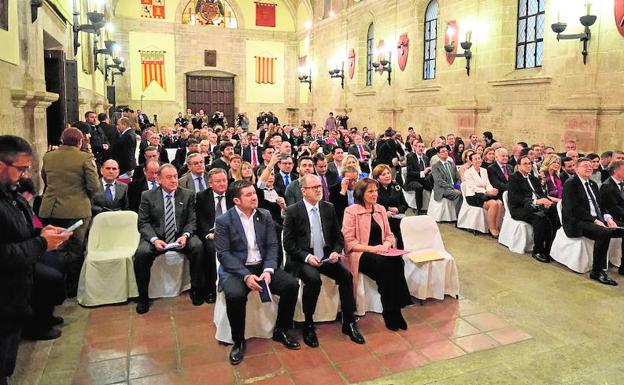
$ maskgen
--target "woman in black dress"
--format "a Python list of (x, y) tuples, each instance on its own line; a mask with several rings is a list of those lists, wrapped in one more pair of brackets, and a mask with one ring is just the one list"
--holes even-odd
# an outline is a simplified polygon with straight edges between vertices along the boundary
[(386, 209), (390, 227), (397, 241), (397, 248), (402, 249), (403, 245), (400, 223), (408, 207), (404, 197), (402, 188), (397, 182), (392, 179), (392, 175), (390, 167), (384, 164), (380, 164), (373, 169), (372, 176), (379, 184), (377, 203)]

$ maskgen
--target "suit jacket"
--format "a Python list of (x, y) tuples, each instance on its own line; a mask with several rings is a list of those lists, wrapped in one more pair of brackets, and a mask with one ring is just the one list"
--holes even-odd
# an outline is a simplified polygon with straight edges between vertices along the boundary
[[(581, 222), (593, 222), (596, 218), (591, 215), (590, 203), (584, 186), (581, 180), (577, 175), (568, 179), (563, 187), (562, 206), (562, 223), (565, 234), (569, 237), (578, 237), (582, 236), (582, 232), (577, 225)], [(595, 181), (589, 180), (589, 183), (596, 199), (599, 199), (599, 190)]]
[[(511, 216), (515, 219), (528, 221), (535, 211), (532, 205), (533, 203), (533, 191), (529, 185), (526, 178), (519, 171), (510, 176), (508, 188), (508, 204)], [(547, 197), (544, 192), (538, 179), (531, 174), (529, 174), (529, 178), (533, 187), (537, 199)]]
[(447, 160), (449, 167), (452, 180), (449, 177), (443, 166), (442, 161), (436, 162), (432, 167), (432, 175), (434, 183), (433, 186), (434, 199), (439, 202), (443, 197), (444, 192), (448, 190), (454, 189), (453, 184), (459, 183), (460, 179), (455, 165), (451, 160)]
[(299, 179), (291, 181), (291, 182), (286, 189), (285, 194), (284, 192), (284, 197), (286, 201), (286, 205), (289, 206), (303, 199), (303, 197), (300, 186)]
[[(199, 191), (196, 191), (195, 180), (195, 176), (190, 172), (189, 172), (179, 179), (179, 185), (182, 187), (192, 191), (196, 193), (199, 193)], [(208, 187), (208, 182), (207, 173), (203, 173), (203, 181), (205, 189), (209, 188)]]
[[(214, 233), (215, 219), (215, 201), (212, 189), (209, 188), (196, 195), (196, 207), (197, 229), (197, 234), (203, 241), (209, 233)], [(231, 198), (226, 195), (226, 206), (228, 210), (235, 206)]]
[[(310, 254), (314, 255), (313, 247), (311, 247), (311, 227), (306, 206), (303, 200), (287, 208), (285, 213), (283, 237), (283, 244), (287, 257), (286, 270), (295, 274), (297, 269), (300, 264), (305, 264), (305, 258)], [(344, 241), (334, 208), (332, 204), (321, 200), (318, 204), (324, 241), (324, 255), (316, 257), (321, 259), (326, 258), (333, 252), (341, 253), (344, 246)]]
[[(165, 212), (162, 186), (152, 190), (147, 190), (142, 193), (138, 216), (138, 221), (139, 231), (143, 239), (149, 242), (154, 237), (164, 241), (165, 231)], [(195, 195), (192, 191), (182, 188), (178, 188), (175, 192), (174, 199), (176, 230), (175, 235), (176, 239), (185, 233), (189, 233), (192, 237), (196, 230)]]
[[(413, 181), (420, 182), (422, 183), (426, 177), (421, 177), (421, 174), (424, 170), (420, 165), (418, 161), (418, 156), (414, 153), (409, 153), (406, 157), (407, 168), (405, 185)], [(430, 166), (430, 160), (424, 153), (422, 156), (425, 168)]]
[(571, 175), (564, 171), (561, 171), (559, 175), (562, 183), (564, 186), (566, 182), (569, 178), (570, 179), (576, 175)]
[[(496, 162), (487, 168), (488, 176), (490, 182), (493, 187), (499, 190), (499, 197), (502, 197), (502, 193), (507, 190), (509, 181), (505, 180), (505, 177), (501, 168), (497, 162)], [(508, 164), (505, 165), (510, 180), (513, 173), (513, 168)]]
[[(357, 145), (354, 144), (350, 146), (347, 153), (353, 155), (361, 162), (359, 150), (358, 151)], [(362, 147), (364, 152), (369, 154), (364, 156), (366, 160), (370, 159), (371, 155), (371, 151), (369, 147), (363, 143)]]
[(178, 148), (174, 157), (174, 160), (170, 163), (175, 166), (178, 170), (179, 171), (186, 162), (187, 150), (186, 146), (180, 148)]
[[(245, 265), (248, 253), (247, 239), (238, 213), (236, 208), (232, 208), (223, 215), (215, 219), (215, 247), (220, 264), (219, 271), (220, 282), (229, 279), (237, 279), (241, 280), (251, 272)], [(256, 241), (262, 261), (262, 269), (277, 269), (278, 247), (274, 223), (269, 212), (258, 207), (254, 214), (254, 225)]]
[(74, 146), (61, 145), (58, 149), (47, 153), (43, 156), (42, 178), (46, 186), (43, 196), (39, 214), (40, 218), (59, 218), (66, 219), (91, 217), (91, 199), (102, 189), (99, 181), (94, 159), (92, 154), (84, 152)]
[(338, 167), (334, 161), (332, 161), (328, 163), (328, 171), (330, 171), (334, 173), (338, 177), (339, 177), (341, 173)]
[(224, 169), (225, 171), (229, 171), (231, 167), (220, 158), (218, 158), (214, 160), (211, 165), (211, 169), (218, 168)]
[[(247, 146), (249, 147), (244, 148), (242, 152), (242, 160), (247, 162), (252, 163), (251, 148), (251, 146)], [(256, 145), (257, 159), (259, 165), (262, 161), (262, 153), (263, 149), (262, 146), (258, 145), (257, 147)]]
[(115, 192), (114, 197), (112, 202), (108, 202), (105, 197), (104, 191), (98, 193), (93, 197), (92, 202), (92, 211), (93, 215), (97, 214), (104, 211), (111, 211), (128, 210), (129, 205), (128, 198), (128, 186), (124, 183), (116, 180), (113, 184), (114, 184)]
[(337, 173), (328, 169), (325, 175), (325, 178), (328, 188), (340, 182), (340, 180), (338, 177)]
[(112, 147), (115, 143), (119, 135), (117, 130), (115, 126), (110, 124), (107, 124), (103, 122), (102, 121), (99, 125), (99, 126), (104, 134), (107, 138), (108, 142), (111, 146)]
[(483, 168), (479, 168), (478, 174), (474, 167), (471, 167), (464, 172), (464, 179), (463, 186), (465, 186), (465, 196), (473, 196), (477, 193), (485, 193), (486, 189), (490, 189), (493, 187), (490, 182), (488, 176), (488, 172)]
[(600, 194), (599, 201), (600, 207), (604, 208), (605, 211), (612, 216), (615, 221), (620, 222), (624, 222), (624, 192), (620, 191), (618, 186), (612, 178), (608, 178), (602, 185), (600, 189)]
[(141, 196), (143, 192), (149, 189), (147, 180), (144, 175), (138, 178), (133, 178), (132, 182), (128, 186), (128, 208), (133, 211), (138, 213), (141, 200)]
[[(280, 174), (279, 169), (274, 173), (275, 180), (274, 184), (274, 188), (280, 196), (284, 196), (285, 194), (286, 188), (284, 180), (281, 173)], [(293, 172), (292, 172), (288, 175), (290, 175), (290, 183), (291, 183), (299, 178), (298, 177), (297, 173)], [(257, 174), (259, 175), (262, 173), (260, 172)]]
[(132, 170), (136, 167), (136, 162), (135, 153), (137, 144), (136, 141), (136, 135), (132, 129), (128, 129), (123, 134), (119, 136), (112, 148), (111, 155), (112, 159), (116, 160), (119, 164), (120, 174), (124, 174)]
[(386, 210), (390, 207), (396, 207), (399, 211), (399, 213), (405, 213), (408, 207), (403, 194), (403, 190), (399, 184), (395, 182), (393, 182), (386, 187), (385, 187), (380, 184), (378, 190), (378, 194), (377, 203), (383, 206)]

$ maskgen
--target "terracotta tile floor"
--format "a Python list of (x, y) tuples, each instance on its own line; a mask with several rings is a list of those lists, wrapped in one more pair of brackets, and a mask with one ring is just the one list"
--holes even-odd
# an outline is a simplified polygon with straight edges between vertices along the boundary
[(268, 340), (253, 339), (249, 341), (246, 357), (240, 365), (234, 367), (228, 364), (229, 347), (218, 344), (214, 338), (215, 327), (212, 321), (213, 305), (191, 306), (188, 296), (184, 295), (177, 298), (156, 300), (148, 315), (136, 315), (132, 304), (91, 309), (81, 353), (81, 362), (73, 380), (74, 384), (205, 384), (318, 384), (329, 385), (365, 381), (423, 366), (427, 364), (530, 339), (530, 335), (467, 300), (427, 301), (424, 306), (415, 305), (403, 310), (410, 327), (407, 331), (391, 332), (385, 329), (381, 315), (369, 313), (358, 322), (367, 341), (365, 345), (354, 344), (341, 334), (338, 322), (318, 325), (317, 332), (321, 345), (317, 350), (303, 345), (301, 351), (288, 351)]

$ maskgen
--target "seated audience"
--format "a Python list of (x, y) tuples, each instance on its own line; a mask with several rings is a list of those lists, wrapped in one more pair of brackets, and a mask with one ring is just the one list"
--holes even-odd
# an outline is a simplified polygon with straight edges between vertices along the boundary
[(471, 206), (484, 208), (487, 212), (487, 220), (490, 233), (494, 238), (498, 237), (504, 213), (504, 208), (501, 200), (498, 199), (499, 193), (497, 189), (492, 186), (489, 180), (487, 170), (481, 167), (482, 162), (480, 154), (472, 154), (469, 158), (473, 166), (467, 170), (464, 175), (465, 181), (464, 180), (466, 201)]
[(102, 192), (98, 192), (92, 199), (91, 206), (92, 215), (94, 216), (104, 211), (111, 211), (128, 210), (129, 205), (128, 198), (128, 185), (116, 180), (119, 175), (119, 168), (115, 160), (110, 159), (105, 161), (100, 169), (102, 177), (100, 180), (102, 185)]
[(433, 186), (433, 199), (439, 203), (444, 198), (452, 201), (458, 214), (463, 200), (461, 192), (459, 189), (460, 182), (458, 177), (456, 165), (449, 160), (448, 149), (443, 144), (437, 148), (437, 154), (439, 161), (432, 166)]
[(465, 150), (462, 154), (462, 160), (463, 164), (459, 167), (457, 168), (457, 172), (459, 177), (462, 183), (464, 180), (464, 175), (465, 171), (471, 167), (472, 165), (469, 159), (470, 155), (476, 152), (472, 150)]
[(203, 192), (206, 188), (208, 181), (204, 159), (199, 153), (192, 153), (187, 156), (186, 163), (189, 171), (179, 179), (179, 186), (197, 193)]
[(599, 189), (602, 183), (602, 173), (600, 161), (600, 157), (598, 154), (594, 153), (589, 153), (586, 157), (591, 160), (593, 171), (591, 178), (598, 185)]
[(404, 197), (402, 188), (397, 182), (392, 179), (392, 175), (390, 167), (384, 164), (379, 164), (373, 169), (372, 176), (379, 183), (378, 190), (378, 199), (377, 203), (384, 207), (386, 210), (390, 227), (396, 239), (397, 248), (403, 249), (403, 241), (400, 227), (400, 223), (408, 207)]
[(560, 161), (561, 163), (561, 158), (555, 154), (545, 155), (540, 171), (542, 179), (542, 184), (544, 191), (550, 200), (556, 203), (561, 200), (563, 189), (563, 183), (559, 175), (561, 168)]
[(504, 148), (500, 148), (495, 151), (495, 156), (496, 162), (487, 168), (488, 176), (491, 185), (498, 190), (498, 199), (502, 199), (502, 195), (507, 189), (510, 177), (513, 173), (513, 168), (508, 163), (509, 156), (507, 150)]
[(338, 175), (328, 169), (328, 163), (324, 154), (316, 154), (313, 158), (314, 168), (315, 172), (320, 178), (323, 191), (323, 200), (328, 201), (330, 200), (330, 187), (338, 183), (339, 183)]
[(298, 159), (297, 171), (299, 176), (298, 179), (294, 180), (289, 184), (284, 193), (284, 197), (286, 201), (286, 205), (289, 206), (295, 203), (303, 198), (301, 193), (300, 182), (300, 178), (307, 174), (312, 174), (314, 171), (313, 161), (311, 157), (307, 156), (303, 156)]
[(561, 162), (563, 170), (564, 171), (560, 173), (561, 182), (564, 184), (569, 179), (576, 175), (576, 161), (570, 157), (565, 156), (561, 158)]
[[(624, 225), (624, 160), (615, 160), (610, 165), (610, 170), (611, 174), (610, 178), (604, 181), (600, 189), (599, 206), (603, 208), (612, 218), (618, 226), (623, 227)], [(624, 275), (624, 265), (620, 265), (618, 272), (620, 275)], [(623, 252), (624, 250), (624, 241), (623, 243)]]
[[(235, 174), (237, 170), (239, 170), (240, 167), (243, 161), (241, 156), (239, 154), (235, 154), (230, 157), (230, 169), (228, 173), (228, 180), (230, 184), (234, 181), (235, 181)], [(253, 173), (253, 169), (252, 167), (252, 171)], [(255, 176), (255, 171), (254, 174)]]
[(222, 143), (220, 147), (220, 153), (219, 151), (220, 157), (217, 159), (213, 160), (212, 165), (211, 163), (211, 168), (220, 168), (229, 171), (230, 167), (230, 158), (234, 153), (233, 146), (232, 142), (227, 141)]
[(414, 151), (407, 154), (406, 159), (407, 166), (404, 188), (407, 191), (415, 191), (415, 196), (417, 209), (417, 213), (421, 213), (423, 210), (423, 191), (426, 190), (431, 191), (433, 186), (431, 174), (432, 169), (430, 165), (429, 159), (424, 153), (425, 150), (424, 143), (415, 141), (413, 147)]
[(481, 155), (482, 159), (482, 164), (483, 168), (487, 169), (487, 168), (495, 163), (495, 149), (491, 147), (487, 147), (483, 150), (483, 154)]
[(132, 181), (128, 186), (128, 193), (129, 209), (138, 213), (142, 193), (147, 190), (156, 189), (159, 185), (157, 178), (158, 170), (161, 165), (157, 159), (148, 159), (143, 168), (142, 177), (134, 179)]
[[(278, 159), (277, 168), (275, 176), (275, 189), (278, 191), (279, 195), (284, 196), (286, 189), (290, 183), (298, 178), (298, 174), (292, 170), (294, 165), (292, 157), (286, 154), (280, 154), (277, 152), (274, 153), (279, 155)], [(267, 164), (270, 164), (272, 157), (269, 159)]]

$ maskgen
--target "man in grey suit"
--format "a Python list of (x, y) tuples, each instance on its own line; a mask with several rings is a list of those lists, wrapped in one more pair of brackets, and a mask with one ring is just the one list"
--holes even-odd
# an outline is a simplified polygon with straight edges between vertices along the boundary
[(456, 209), (456, 213), (459, 214), (463, 199), (459, 187), (460, 181), (455, 164), (449, 159), (449, 155), (448, 148), (444, 145), (437, 147), (437, 154), (440, 161), (436, 163), (432, 166), (433, 187), (434, 198), (438, 203), (444, 198), (451, 200), (454, 204)]
[(178, 186), (177, 170), (170, 164), (164, 164), (159, 168), (157, 180), (159, 185), (156, 189), (143, 191), (139, 211), (138, 224), (141, 238), (138, 248), (134, 256), (134, 266), (139, 295), (136, 311), (140, 314), (148, 313), (149, 309), (149, 303), (148, 290), (150, 278), (150, 269), (156, 257), (164, 253), (167, 245), (176, 242), (178, 246), (177, 250), (183, 253), (188, 257), (190, 264), (191, 286), (191, 298), (193, 305), (200, 306), (203, 302), (202, 289), (203, 291), (202, 255), (203, 249), (201, 241), (194, 234), (196, 229), (195, 194), (191, 191)]
[(118, 163), (114, 160), (110, 159), (105, 161), (100, 169), (102, 177), (100, 180), (102, 184), (102, 192), (97, 193), (92, 200), (92, 215), (94, 216), (104, 211), (111, 211), (128, 210), (128, 186), (124, 183), (117, 181), (116, 179), (119, 175), (119, 168)]
[(284, 196), (287, 205), (289, 206), (302, 200), (303, 196), (301, 190), (300, 181), (303, 176), (314, 173), (314, 166), (313, 159), (308, 156), (299, 157), (298, 162), (297, 170), (299, 175), (299, 179), (292, 181), (288, 186), (285, 191)]
[(199, 193), (207, 189), (208, 181), (206, 173), (204, 157), (198, 153), (192, 153), (187, 156), (186, 164), (188, 165), (189, 171), (187, 174), (180, 178), (179, 183), (180, 187)]
[(245, 351), (245, 324), (247, 295), (251, 291), (261, 292), (264, 284), (274, 293), (280, 296), (277, 318), (273, 336), (273, 340), (281, 342), (286, 348), (295, 350), (300, 348), (300, 344), (286, 333), (292, 326), (299, 285), (296, 279), (291, 275), (278, 268), (277, 263), (278, 258), (276, 233), (273, 220), (269, 211), (258, 208), (258, 199), (254, 185), (250, 181), (242, 180), (233, 183), (229, 190), (235, 207), (215, 219), (215, 245), (219, 262), (219, 284), (225, 295), (227, 316), (230, 324), (234, 345), (229, 355), (230, 363), (234, 366), (242, 361)]

